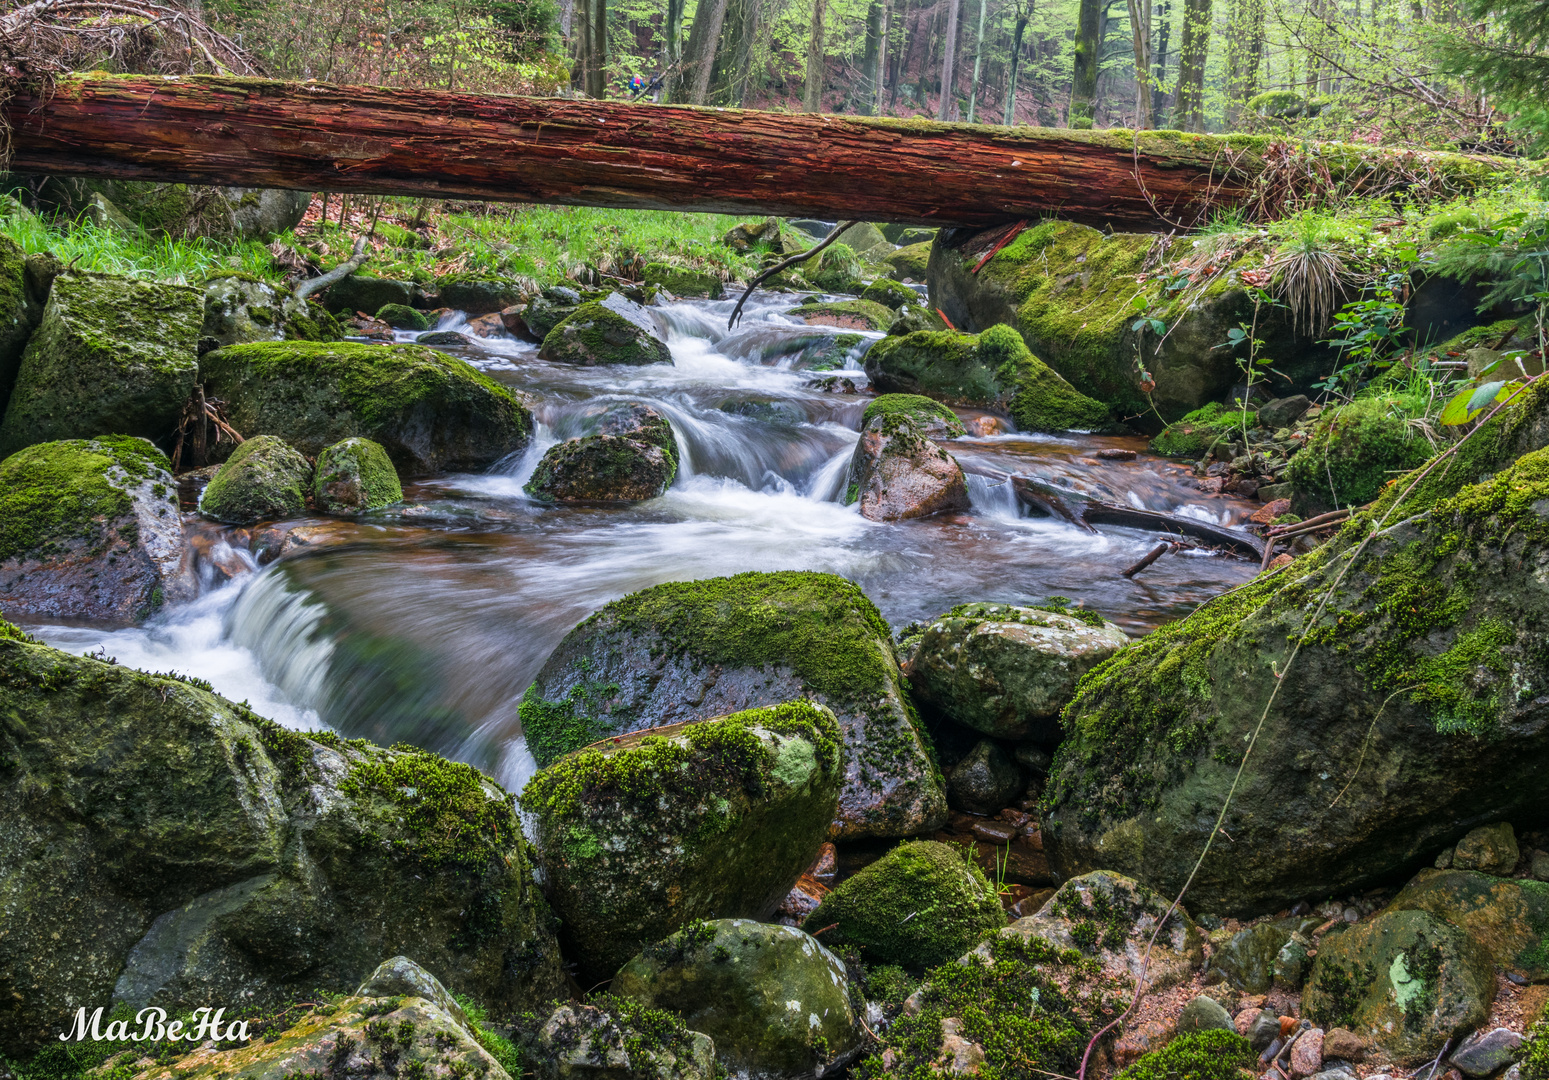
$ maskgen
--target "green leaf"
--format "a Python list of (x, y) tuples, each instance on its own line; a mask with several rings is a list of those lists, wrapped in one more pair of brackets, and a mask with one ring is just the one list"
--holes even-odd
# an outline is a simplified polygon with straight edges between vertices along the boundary
[(1147, 327), (1149, 320), (1142, 318), (1143, 319), (1138, 319), (1133, 323), (1131, 328), (1132, 332), (1141, 332)]
[(1236, 328), (1232, 328), (1227, 331), (1228, 335), (1228, 339), (1234, 343), (1240, 342), (1245, 339), (1247, 335), (1243, 330)]
[(1479, 387), (1473, 394), (1469, 401), (1468, 410), (1472, 413), (1482, 409), (1498, 398), (1499, 391), (1506, 385), (1505, 380), (1489, 382)]
[(1160, 336), (1166, 333), (1166, 327), (1164, 322), (1158, 319), (1150, 319), (1150, 324), (1152, 332)]
[(1468, 401), (1474, 391), (1470, 389), (1465, 389), (1450, 400), (1440, 415), (1439, 423), (1445, 426), (1454, 426), (1466, 423), (1469, 417)]

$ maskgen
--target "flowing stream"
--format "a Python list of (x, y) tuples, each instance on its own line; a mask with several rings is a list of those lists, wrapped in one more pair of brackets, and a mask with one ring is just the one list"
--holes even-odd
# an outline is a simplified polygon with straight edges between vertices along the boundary
[[(1040, 602), (1054, 594), (1079, 602), (1137, 634), (1184, 613), (1257, 570), (1242, 559), (1185, 554), (1163, 558), (1132, 581), (1119, 574), (1157, 542), (1154, 534), (1117, 528), (1094, 534), (1057, 520), (1028, 516), (999, 474), (1024, 471), (1102, 498), (1229, 525), (1242, 521), (1255, 504), (1200, 496), (1180, 465), (1147, 456), (1141, 438), (994, 434), (946, 443), (970, 474), (971, 512), (919, 521), (874, 524), (839, 502), (866, 395), (825, 392), (814, 379), (837, 374), (863, 386), (858, 346), (844, 372), (808, 372), (802, 366), (840, 331), (803, 325), (786, 315), (792, 298), (758, 294), (735, 333), (725, 332), (732, 302), (683, 302), (663, 308), (674, 364), (632, 368), (577, 368), (547, 364), (524, 342), (478, 339), (457, 354), (530, 397), (539, 426), (528, 452), (481, 475), (452, 475), (406, 486), (405, 502), (355, 521), (317, 520), (314, 547), (258, 570), (240, 532), (207, 529), (206, 587), (198, 600), (129, 630), (31, 624), (27, 629), (60, 648), (115, 656), (121, 664), (204, 677), (220, 692), (294, 728), (327, 727), (386, 745), (406, 741), (475, 764), (517, 790), (532, 771), (516, 712), (521, 693), (571, 626), (608, 601), (657, 583), (758, 570), (802, 569), (832, 572), (857, 581), (896, 629), (968, 601)], [(580, 434), (613, 402), (644, 400), (671, 419), (683, 467), (666, 496), (638, 505), (549, 507), (528, 498), (522, 488), (549, 445)], [(1139, 449), (1137, 461), (1099, 460), (1097, 449)], [(460, 329), (466, 320), (454, 315), (437, 329)]]

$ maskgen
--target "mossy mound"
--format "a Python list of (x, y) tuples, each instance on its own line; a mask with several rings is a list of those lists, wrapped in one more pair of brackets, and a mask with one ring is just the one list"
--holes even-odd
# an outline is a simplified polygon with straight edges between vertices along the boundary
[(1182, 1034), (1162, 1049), (1146, 1054), (1118, 1074), (1115, 1080), (1252, 1080), (1258, 1056), (1245, 1038), (1233, 1031), (1213, 1029)]
[(0, 457), (35, 443), (113, 433), (158, 440), (171, 436), (183, 406), (194, 389), (198, 368), (195, 350), (203, 319), (203, 298), (197, 289), (114, 276), (70, 271), (55, 277), (42, 320), (25, 349), (0, 429)]
[(895, 280), (921, 282), (925, 281), (933, 241), (923, 241), (907, 245), (885, 256), (884, 261), (892, 270), (892, 275)]
[(1240, 439), (1245, 425), (1251, 429), (1256, 421), (1254, 412), (1227, 410), (1220, 402), (1212, 402), (1169, 425), (1150, 441), (1150, 450), (1159, 455), (1197, 460), (1203, 457), (1217, 444), (1230, 438), (1235, 431)]
[(788, 314), (810, 325), (832, 326), (841, 328), (884, 332), (894, 319), (894, 312), (882, 304), (868, 299), (854, 299), (838, 301), (808, 301), (792, 309)]
[(403, 500), (403, 491), (395, 469), (383, 448), (369, 439), (350, 438), (330, 446), (318, 457), (312, 491), (314, 504), (320, 512), (332, 514), (351, 514), (390, 505)]
[(889, 521), (926, 517), (945, 512), (967, 510), (970, 504), (965, 475), (954, 457), (931, 440), (952, 435), (952, 430), (936, 415), (907, 408), (876, 411), (864, 425), (852, 455), (846, 479), (845, 505), (859, 503), (861, 514), (870, 520)]
[(243, 274), (229, 274), (208, 279), (204, 284), (204, 315), (200, 336), (202, 349), (247, 342), (290, 339), (324, 341), (339, 341), (343, 335), (336, 321), (321, 305), (282, 294), (272, 285)]
[(1086, 398), (1027, 349), (1020, 336), (1011, 327), (995, 326), (977, 336), (949, 330), (920, 331), (901, 336), (890, 336), (872, 346), (866, 356), (866, 371), (874, 387), (884, 393), (922, 394), (953, 405), (990, 408), (1007, 413), (1023, 431), (1110, 430), (1114, 426), (1109, 410), (1099, 402)]
[(655, 410), (638, 402), (609, 412), (596, 432), (555, 445), (546, 452), (524, 490), (544, 501), (572, 502), (579, 501), (632, 502), (657, 498), (669, 488), (676, 475), (679, 462), (676, 439), (669, 421)]
[(829, 246), (812, 261), (801, 264), (801, 272), (816, 287), (830, 293), (857, 294), (864, 289), (865, 267), (855, 251), (843, 240)]
[(1496, 877), (1474, 871), (1423, 869), (1392, 901), (1388, 910), (1425, 910), (1451, 925), (1459, 927), (1488, 952), (1497, 966), (1536, 983), (1549, 982), (1549, 883)]
[(724, 295), (721, 280), (712, 273), (695, 270), (658, 261), (646, 264), (642, 271), (642, 280), (648, 285), (659, 286), (680, 297), (719, 299)]
[(832, 925), (836, 928), (825, 935), (834, 945), (854, 945), (869, 962), (919, 968), (934, 966), (963, 955), (988, 932), (1004, 928), (1006, 918), (994, 888), (975, 864), (966, 860), (958, 848), (934, 841), (916, 841), (902, 844), (837, 886), (804, 922), (809, 932)]
[(619, 365), (637, 366), (672, 362), (670, 350), (648, 310), (614, 292), (603, 300), (584, 303), (556, 324), (543, 339), (539, 352), (540, 357), (548, 361), (582, 366)]
[(300, 515), (305, 511), (307, 493), (311, 485), (313, 467), (298, 453), (275, 436), (261, 435), (246, 441), (236, 448), (205, 489), (200, 501), (200, 511), (206, 517), (229, 524), (248, 525), (256, 522)]
[(941, 331), (951, 329), (935, 308), (916, 305), (903, 307), (888, 329), (888, 337), (899, 337), (922, 331)]
[(9, 237), (0, 237), (0, 416), (3, 416), (27, 342), (42, 317), (43, 303), (37, 285), (43, 284), (42, 292), (46, 294), (46, 284), (34, 280), (30, 288), (26, 255)]
[(1292, 511), (1307, 517), (1341, 507), (1364, 505), (1374, 500), (1394, 478), (1423, 464), (1434, 453), (1430, 442), (1393, 402), (1371, 396), (1327, 411), (1318, 418), (1305, 447), (1291, 458), (1286, 474), (1293, 488)]
[(420, 332), (429, 331), (434, 327), (434, 321), (424, 313), (406, 305), (395, 303), (383, 305), (376, 313), (376, 318), (395, 329)]
[(814, 856), (833, 819), (845, 767), (838, 725), (828, 710), (803, 700), (703, 721), (630, 734), (602, 742), (557, 761), (533, 777), (521, 796), (521, 807), (531, 814), (551, 896), (572, 955), (591, 979), (606, 978), (639, 949), (709, 915), (767, 919)]
[(933, 399), (919, 395), (905, 394), (885, 394), (868, 403), (862, 415), (861, 425), (864, 429), (876, 418), (898, 415), (907, 416), (929, 432), (932, 437), (951, 438), (964, 435), (966, 431), (962, 423), (953, 411)]
[(901, 310), (907, 306), (918, 306), (922, 298), (914, 289), (900, 283), (887, 279), (878, 279), (864, 289), (860, 295), (860, 299), (876, 302), (895, 311)]
[(531, 1067), (538, 1080), (714, 1080), (720, 1074), (713, 1039), (701, 1032), (688, 1030), (681, 1017), (609, 994), (590, 997), (588, 1004), (565, 1003), (554, 1010), (531, 1038), (521, 1031), (524, 1052), (519, 1064)]
[(15, 615), (128, 622), (146, 618), (169, 599), (180, 599), (192, 593), (192, 583), (181, 578), (182, 532), (175, 485), (167, 458), (149, 442), (134, 437), (107, 436), (97, 439), (35, 444), (0, 461), (0, 604)]
[(903, 691), (889, 630), (872, 603), (853, 583), (826, 573), (779, 572), (663, 584), (609, 603), (571, 631), (555, 650), (523, 697), (520, 714), (529, 749), (541, 767), (594, 741), (634, 731), (807, 697), (829, 706), (839, 718), (852, 771), (842, 796), (836, 831), (849, 836), (905, 836), (938, 826), (946, 817), (939, 778)]
[(15, 640), (0, 640), (0, 714), (8, 718), (0, 743), (8, 771), (29, 781), (0, 788), (0, 894), (7, 913), (0, 960), (19, 994), (0, 1016), (0, 1049), (12, 1056), (57, 1040), (61, 1020), (83, 1002), (126, 1001), (133, 1010), (153, 1002), (174, 1014), (218, 1000), (260, 1009), (325, 991), (349, 994), (386, 956), (415, 955), (451, 987), (505, 1013), (533, 1007), (562, 991), (560, 960), (510, 797), (476, 770), (418, 750), (384, 750), (324, 733), (305, 736), (269, 722), (189, 681), (157, 676)]
[(532, 431), (531, 413), (511, 391), (463, 361), (423, 346), (304, 342), (238, 344), (209, 353), (200, 360), (200, 375), (210, 392), (225, 401), (229, 421), (240, 432), (274, 434), (307, 455), (315, 456), (342, 439), (358, 436), (380, 443), (402, 475), (417, 476), (444, 471), (482, 468), (525, 447)]
[[(1172, 889), (1181, 886), (1187, 852), (1201, 851), (1211, 815), (1234, 780), (1245, 739), (1264, 722), (1225, 825), (1237, 843), (1212, 850), (1192, 888), (1193, 902), (1221, 912), (1272, 912), (1305, 895), (1347, 894), (1458, 840), (1461, 822), (1481, 817), (1480, 792), (1489, 791), (1488, 820), (1534, 814), (1531, 776), (1549, 765), (1549, 739), (1538, 722), (1533, 688), (1549, 684), (1549, 662), (1539, 630), (1549, 616), (1549, 592), (1519, 569), (1549, 537), (1549, 450), (1536, 450), (1509, 464), (1522, 445), (1549, 438), (1543, 395), (1530, 391), (1525, 401), (1477, 433), (1469, 454), (1437, 470), (1349, 566), (1356, 548), (1412, 480), (1402, 476), (1370, 513), (1359, 514), (1328, 544), (1276, 575), (1258, 579), (1131, 646), (1086, 676), (1064, 715), (1066, 734), (1046, 794), (1045, 839), (1057, 868), (1067, 874), (1105, 865)], [(1280, 677), (1297, 642), (1301, 650), (1289, 674)], [(1279, 686), (1272, 708), (1263, 713), (1272, 687)]]

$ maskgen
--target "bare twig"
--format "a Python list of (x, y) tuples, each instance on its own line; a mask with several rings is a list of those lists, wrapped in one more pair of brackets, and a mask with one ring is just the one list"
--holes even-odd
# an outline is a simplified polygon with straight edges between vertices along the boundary
[(800, 263), (819, 253), (831, 244), (847, 229), (857, 224), (858, 221), (840, 222), (823, 240), (805, 251), (792, 256), (764, 271), (753, 279), (736, 305), (728, 320), (728, 331), (734, 327), (744, 305), (758, 285), (793, 265)]
[(313, 293), (332, 285), (356, 272), (367, 259), (365, 236), (360, 236), (356, 240), (351, 257), (330, 271), (318, 277), (301, 282), (295, 289), (293, 295), (298, 300), (304, 300)]

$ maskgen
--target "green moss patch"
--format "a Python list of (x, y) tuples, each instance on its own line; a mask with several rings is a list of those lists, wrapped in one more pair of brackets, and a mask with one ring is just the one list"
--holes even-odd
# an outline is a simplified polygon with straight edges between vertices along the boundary
[(1327, 411), (1318, 418), (1306, 447), (1292, 457), (1286, 473), (1293, 487), (1293, 510), (1304, 515), (1372, 502), (1392, 480), (1424, 463), (1434, 454), (1431, 444), (1395, 403), (1372, 396)]
[(312, 479), (312, 468), (301, 455), (274, 436), (261, 435), (241, 443), (204, 489), (199, 508), (206, 517), (231, 524), (247, 525), (262, 520), (299, 515), (305, 511), (307, 493)]
[(369, 439), (351, 438), (330, 446), (318, 458), (312, 492), (315, 506), (324, 512), (350, 513), (387, 506), (402, 500), (403, 492), (397, 473), (383, 448)]
[(427, 331), (433, 328), (434, 322), (427, 315), (407, 305), (395, 303), (383, 305), (376, 313), (376, 318), (396, 329), (411, 331)]
[(714, 274), (657, 261), (646, 264), (642, 271), (642, 278), (646, 284), (659, 286), (678, 296), (719, 299), (724, 295), (721, 280)]
[(1256, 412), (1227, 409), (1219, 402), (1211, 402), (1169, 425), (1150, 442), (1151, 452), (1165, 456), (1198, 459), (1207, 455), (1218, 443), (1230, 439), (1235, 431), (1240, 438), (1245, 426), (1251, 429), (1256, 421)]
[(919, 395), (903, 394), (886, 394), (868, 403), (862, 415), (861, 425), (864, 430), (877, 417), (905, 416), (928, 426), (933, 423), (946, 425), (950, 436), (961, 436), (966, 431), (958, 417), (949, 408), (930, 398)]
[[(56, 442), (33, 445), (0, 461), (0, 561), (45, 559), (68, 551), (75, 543), (107, 544), (112, 529), (123, 535), (135, 529), (132, 499), (127, 489), (148, 480), (161, 479), (170, 485), (170, 462), (159, 450), (143, 439), (124, 436), (107, 436), (95, 439)], [(174, 498), (169, 485), (166, 498)]]
[(1161, 1049), (1148, 1053), (1118, 1074), (1115, 1080), (1250, 1080), (1255, 1075), (1252, 1070), (1258, 1056), (1245, 1038), (1232, 1031), (1214, 1029), (1183, 1034)]

